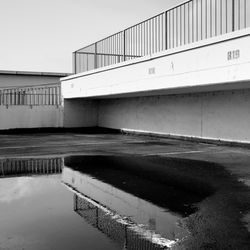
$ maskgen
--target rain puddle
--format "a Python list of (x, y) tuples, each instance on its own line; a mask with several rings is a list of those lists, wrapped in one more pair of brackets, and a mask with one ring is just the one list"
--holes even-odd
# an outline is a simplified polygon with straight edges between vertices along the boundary
[[(177, 178), (176, 169), (192, 163), (177, 162), (167, 159), (163, 165), (154, 158), (136, 157), (102, 156), (73, 156), (64, 158), (24, 159), (10, 159), (0, 160), (0, 249), (68, 249), (100, 249), (104, 250), (121, 249), (166, 249), (178, 243), (187, 235), (187, 230), (180, 226), (180, 220), (195, 212), (195, 205), (213, 192), (205, 183), (197, 181), (191, 178)], [(166, 163), (170, 165), (171, 171), (165, 171)]]

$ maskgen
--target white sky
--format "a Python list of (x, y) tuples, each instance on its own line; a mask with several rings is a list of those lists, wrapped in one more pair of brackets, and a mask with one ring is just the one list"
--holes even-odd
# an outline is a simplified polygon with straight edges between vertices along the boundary
[(0, 70), (35, 71), (58, 72), (72, 72), (72, 52), (82, 47), (137, 23), (152, 16), (162, 12), (173, 6), (186, 1), (184, 0), (0, 0)]

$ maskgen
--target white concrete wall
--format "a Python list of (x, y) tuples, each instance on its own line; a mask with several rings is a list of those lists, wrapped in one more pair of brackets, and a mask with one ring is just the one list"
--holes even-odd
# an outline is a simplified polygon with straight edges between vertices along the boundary
[(97, 107), (98, 109), (96, 102), (92, 100), (77, 99), (73, 99), (69, 100), (65, 99), (64, 102), (64, 114), (63, 123), (65, 128), (76, 127), (93, 127), (97, 126), (97, 116), (98, 118)]
[[(89, 99), (94, 98), (100, 100), (96, 111), (98, 118), (97, 125), (101, 127), (136, 130), (174, 135), (244, 142), (250, 143), (250, 63), (250, 28), (216, 37), (149, 56), (71, 76), (62, 79), (62, 96), (71, 102), (75, 98)], [(83, 109), (83, 113), (75, 108), (70, 110), (72, 117), (75, 109), (77, 113), (76, 118), (81, 116), (83, 120), (78, 125), (84, 124), (89, 112)]]
[[(155, 91), (160, 91), (165, 94), (174, 93), (185, 93), (194, 92), (194, 87), (196, 92), (205, 91), (212, 91), (216, 88), (222, 90), (226, 89), (239, 88), (238, 82), (242, 83), (240, 87), (249, 88), (243, 81), (250, 80), (250, 29), (245, 29), (239, 31), (223, 35), (166, 51), (137, 59), (71, 76), (62, 79), (62, 93), (65, 98), (83, 98), (100, 97), (129, 96), (144, 96), (150, 94), (155, 94)], [(228, 58), (229, 53), (234, 56)]]
[(99, 105), (98, 126), (102, 127), (158, 133), (172, 135), (232, 141), (245, 142), (250, 142), (250, 90), (237, 90), (235, 91), (227, 91), (204, 93), (188, 94), (164, 96), (142, 97), (102, 100), (100, 101)]
[(0, 106), (0, 130), (10, 129), (29, 128), (57, 127), (63, 127), (63, 111), (61, 107), (51, 106), (23, 106)]

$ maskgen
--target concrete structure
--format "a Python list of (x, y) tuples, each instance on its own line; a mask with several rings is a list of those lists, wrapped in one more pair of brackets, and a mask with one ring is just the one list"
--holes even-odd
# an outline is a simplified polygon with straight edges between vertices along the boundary
[(67, 76), (70, 74), (64, 73), (43, 72), (39, 72), (19, 71), (14, 71), (0, 70), (0, 88), (4, 87), (5, 88), (11, 88), (24, 87), (28, 86), (28, 87), (47, 84), (54, 84), (59, 82), (61, 77)]
[[(96, 126), (119, 129), (129, 131), (142, 132), (217, 140), (244, 142), (250, 143), (250, 114), (249, 110), (250, 100), (250, 51), (249, 47), (250, 39), (250, 28), (215, 37), (148, 56), (67, 77), (62, 79), (62, 94), (65, 99), (65, 111), (68, 105), (77, 105), (73, 112), (67, 115), (67, 119), (71, 121), (71, 125), (82, 126)], [(80, 117), (82, 119), (74, 119)]]
[(54, 127), (63, 127), (63, 110), (61, 106), (60, 77), (66, 76), (69, 74), (61, 73), (28, 72), (4, 71), (0, 71), (0, 130), (12, 129), (29, 128)]

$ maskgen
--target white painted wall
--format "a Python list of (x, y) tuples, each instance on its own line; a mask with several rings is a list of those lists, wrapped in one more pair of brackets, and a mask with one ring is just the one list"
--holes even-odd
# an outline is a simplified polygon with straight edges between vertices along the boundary
[(10, 129), (29, 128), (57, 127), (63, 127), (63, 111), (61, 107), (51, 106), (23, 106), (19, 106), (10, 106), (8, 107), (4, 106), (0, 106), (0, 130)]
[(97, 119), (98, 115), (97, 110), (98, 108), (95, 101), (93, 100), (75, 99), (69, 100), (65, 99), (63, 104), (64, 108), (64, 116), (63, 121), (64, 127), (68, 128), (73, 127), (96, 127), (97, 125)]
[(205, 93), (186, 94), (165, 96), (141, 97), (117, 99), (101, 100), (99, 104), (98, 126), (119, 129), (150, 132), (148, 133), (154, 133), (210, 139), (244, 142), (250, 142), (250, 90), (238, 90), (234, 91), (225, 91)]
[[(96, 112), (98, 117), (97, 125), (101, 127), (136, 130), (157, 133), (194, 137), (243, 142), (250, 142), (250, 45), (250, 28), (216, 37), (150, 56), (67, 77), (62, 79), (62, 96), (72, 102), (73, 98), (92, 99), (100, 99)], [(70, 109), (72, 117), (75, 109), (78, 111), (75, 120), (79, 117), (85, 117), (92, 109), (82, 111), (75, 108)], [(235, 52), (239, 53), (232, 60), (228, 60), (228, 52)], [(83, 118), (82, 125), (85, 122)]]
[[(126, 62), (71, 76), (62, 79), (62, 93), (65, 98), (78, 98), (103, 97), (107, 98), (119, 95), (123, 96), (134, 95), (143, 96), (149, 94), (154, 94), (154, 91), (164, 91), (164, 94), (173, 93), (180, 93), (180, 89), (185, 89), (184, 93), (189, 93), (191, 88), (196, 87), (196, 91), (200, 92), (205, 86), (207, 91), (213, 91), (216, 85), (216, 89), (226, 89), (228, 84), (231, 88), (233, 82), (236, 89), (239, 81), (250, 80), (250, 29), (245, 29), (239, 31), (223, 35), (166, 51), (160, 53)], [(228, 53), (238, 50), (240, 56), (228, 61)], [(245, 88), (250, 86), (244, 86)]]

